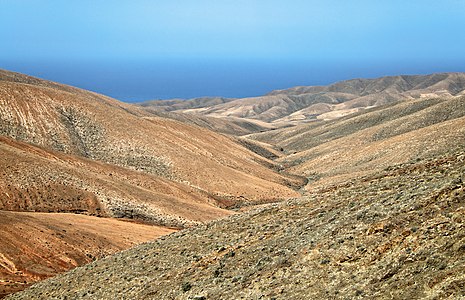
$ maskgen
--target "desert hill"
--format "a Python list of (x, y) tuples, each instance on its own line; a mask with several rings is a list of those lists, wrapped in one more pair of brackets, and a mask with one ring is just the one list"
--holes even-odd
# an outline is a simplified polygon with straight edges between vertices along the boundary
[(232, 202), (239, 199), (247, 199), (251, 201), (270, 201), (298, 195), (289, 186), (296, 186), (300, 183), (263, 166), (274, 163), (249, 151), (229, 138), (203, 129), (167, 119), (154, 117), (135, 107), (104, 96), (80, 90), (77, 92), (54, 88), (52, 83), (31, 83), (16, 73), (12, 80), (6, 75), (0, 83), (0, 134), (24, 142), (30, 143), (48, 149), (95, 160), (152, 175), (179, 183), (214, 197), (219, 201)]
[(149, 109), (147, 110), (166, 111), (172, 111), (186, 109), (191, 109), (202, 108), (211, 106), (226, 103), (235, 100), (234, 98), (214, 97), (199, 97), (201, 98), (185, 99), (159, 100), (146, 101), (138, 104), (140, 106)]
[(229, 102), (235, 100), (231, 98), (211, 97), (204, 97), (185, 100), (180, 99), (166, 100), (154, 100), (136, 104), (145, 111), (155, 116), (177, 120), (187, 124), (191, 124), (209, 129), (214, 131), (231, 135), (244, 135), (253, 133), (266, 131), (276, 127), (274, 125), (258, 120), (247, 119), (236, 117), (228, 117), (218, 118), (194, 114), (188, 114), (176, 111), (182, 111), (188, 109), (198, 109), (207, 108), (215, 105)]
[(160, 177), (113, 165), (41, 148), (4, 137), (0, 137), (0, 147), (2, 154), (0, 162), (3, 171), (0, 175), (0, 209), (12, 211), (57, 212), (79, 213), (105, 217), (137, 219), (149, 223), (180, 228), (204, 221), (211, 220), (231, 213), (215, 206), (216, 200), (204, 192), (192, 187)]
[(234, 117), (223, 117), (219, 118), (179, 112), (167, 112), (161, 111), (151, 108), (147, 108), (146, 111), (156, 117), (160, 117), (179, 121), (185, 124), (189, 124), (205, 128), (212, 131), (234, 136), (241, 136), (254, 133), (262, 132), (278, 128), (273, 124), (272, 124), (258, 120), (249, 119)]
[[(317, 120), (326, 120), (338, 118), (368, 108), (396, 102), (402, 100), (426, 97), (430, 98), (436, 96), (444, 97), (461, 95), (465, 94), (465, 73), (441, 73), (440, 74), (391, 76), (374, 79), (357, 79), (344, 81), (326, 86), (319, 86), (297, 87), (285, 90), (276, 90), (264, 96), (232, 100), (221, 103), (212, 102), (211, 105), (179, 107), (177, 103), (166, 102), (166, 106), (172, 111), (219, 118), (230, 117), (241, 118), (249, 120), (258, 120), (272, 124), (276, 128), (284, 126)], [(157, 106), (151, 106), (149, 102), (142, 105), (153, 110), (157, 110)], [(161, 105), (157, 101), (155, 105)]]
[[(448, 73), (425, 76), (400, 76), (371, 80), (354, 80), (328, 87), (297, 88), (276, 92), (259, 99), (239, 99), (204, 107), (159, 111), (152, 107), (131, 106), (97, 94), (50, 87), (47, 83), (35, 84), (0, 81), (0, 89), (8, 105), (0, 107), (1, 151), (6, 155), (0, 159), (4, 172), (0, 180), (2, 204), (6, 209), (63, 212), (79, 212), (105, 217), (135, 218), (156, 224), (189, 228), (94, 262), (37, 284), (22, 292), (11, 295), (9, 299), (113, 299), (117, 298), (140, 299), (366, 299), (460, 298), (465, 296), (463, 270), (465, 263), (463, 226), (465, 219), (464, 165), (465, 161), (465, 97), (463, 93), (463, 74)], [(206, 129), (218, 119), (224, 131), (233, 118), (262, 123), (264, 132), (235, 137), (214, 133)], [(303, 98), (313, 99), (316, 105), (328, 105), (337, 118), (314, 115), (311, 122), (306, 119), (283, 120), (298, 110), (290, 97), (302, 97), (301, 109), (310, 109)], [(246, 116), (198, 112), (231, 105), (236, 112), (243, 103), (256, 104), (257, 108)], [(77, 112), (70, 118), (56, 118), (64, 102)], [(264, 203), (254, 209), (244, 208), (239, 215), (224, 208)], [(337, 93), (338, 103), (320, 101), (326, 93)], [(283, 100), (292, 108), (281, 114)], [(336, 112), (340, 103), (352, 111)], [(245, 128), (238, 135), (255, 131)], [(55, 120), (52, 127), (43, 120)], [(269, 116), (261, 120), (261, 111)], [(381, 93), (388, 93), (390, 98), (383, 98)], [(46, 109), (33, 110), (47, 104)]]
[(415, 161), (389, 167), (374, 175), (365, 176), (352, 181), (328, 186), (300, 199), (275, 205), (182, 231), (76, 269), (64, 274), (37, 284), (22, 292), (12, 295), (7, 299), (113, 299), (117, 298), (138, 299), (361, 299), (459, 299), (465, 296), (463, 270), (465, 266), (464, 224), (465, 220), (464, 162), (464, 149), (430, 159)]
[[(299, 195), (295, 190), (305, 183), (304, 179), (278, 172), (278, 164), (249, 150), (234, 139), (196, 126), (165, 118), (157, 117), (139, 108), (102, 95), (20, 74), (0, 70), (0, 210), (10, 212), (9, 220), (25, 230), (32, 226), (56, 226), (54, 218), (67, 218), (56, 214), (49, 215), (45, 223), (42, 213), (67, 213), (71, 219), (75, 213), (107, 218), (123, 218), (178, 229), (230, 215), (233, 211), (226, 209), (281, 200)], [(86, 221), (96, 237), (92, 240), (76, 240), (74, 244), (65, 239), (47, 240), (48, 233), (39, 235), (48, 246), (37, 248), (35, 252), (28, 251), (28, 239), (19, 239), (17, 243), (7, 242), (0, 251), (0, 262), (3, 271), (1, 281), (3, 293), (16, 290), (36, 281), (90, 261), (82, 259), (50, 269), (49, 253), (65, 251), (62, 244), (70, 244), (72, 249), (62, 257), (74, 256), (81, 257), (88, 247), (103, 254), (91, 256), (94, 258), (132, 246), (133, 242), (120, 243), (113, 235), (98, 230), (103, 222), (119, 224), (129, 232), (134, 224), (94, 218)], [(41, 225), (25, 224), (19, 215), (12, 212), (27, 212)], [(138, 243), (159, 235), (143, 235), (144, 238), (133, 240)], [(22, 256), (13, 249), (25, 249)], [(37, 270), (31, 276), (29, 269)], [(69, 238), (82, 239), (80, 235)], [(62, 260), (51, 260), (57, 264)], [(141, 227), (140, 232), (148, 230)]]
[(465, 97), (461, 97), (406, 100), (368, 110), (362, 113), (357, 113), (335, 120), (317, 122), (310, 124), (276, 130), (247, 136), (248, 138), (268, 143), (272, 143), (277, 147), (284, 149), (287, 154), (276, 160), (290, 172), (308, 177), (311, 182), (336, 179), (345, 180), (351, 177), (376, 172), (390, 165), (402, 163), (415, 159), (428, 158), (438, 154), (446, 153), (452, 149), (465, 147)]

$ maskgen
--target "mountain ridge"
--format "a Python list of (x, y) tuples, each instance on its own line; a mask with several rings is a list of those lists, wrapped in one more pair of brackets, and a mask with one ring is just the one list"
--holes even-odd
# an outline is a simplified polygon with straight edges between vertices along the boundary
[[(203, 117), (208, 116), (217, 118), (234, 117), (246, 120), (258, 120), (266, 122), (277, 128), (323, 119), (335, 119), (370, 107), (388, 104), (404, 100), (426, 97), (436, 97), (459, 96), (465, 94), (465, 73), (437, 73), (426, 75), (409, 75), (389, 76), (372, 79), (355, 79), (342, 81), (325, 86), (303, 86), (280, 90), (276, 90), (262, 96), (249, 98), (236, 99), (211, 105), (204, 104), (198, 107), (176, 108), (168, 102), (166, 103), (171, 112), (181, 112)], [(144, 108), (154, 111), (158, 109), (147, 103), (143, 103)]]

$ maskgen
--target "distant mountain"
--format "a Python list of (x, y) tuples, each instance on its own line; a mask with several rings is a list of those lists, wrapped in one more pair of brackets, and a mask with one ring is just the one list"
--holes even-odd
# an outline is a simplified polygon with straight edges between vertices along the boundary
[[(442, 74), (392, 76), (373, 79), (357, 79), (339, 82), (328, 86), (306, 86), (274, 91), (264, 96), (232, 100), (221, 103), (212, 102), (211, 105), (203, 105), (197, 108), (193, 106), (189, 107), (176, 106), (178, 102), (172, 104), (168, 101), (166, 103), (169, 108), (163, 108), (172, 111), (219, 118), (230, 117), (264, 121), (278, 127), (317, 120), (335, 119), (368, 108), (410, 99), (465, 95), (465, 73), (440, 73)], [(150, 108), (150, 103), (144, 106)]]
[(233, 98), (209, 97), (203, 97), (186, 100), (179, 99), (167, 100), (156, 100), (137, 103), (136, 105), (155, 116), (173, 119), (186, 123), (206, 128), (214, 131), (231, 135), (244, 135), (252, 133), (260, 132), (275, 128), (275, 126), (259, 120), (255, 120), (233, 117), (217, 118), (195, 114), (182, 113), (187, 110), (207, 108), (216, 105), (233, 101)]
[(201, 98), (186, 99), (158, 100), (154, 100), (138, 103), (139, 106), (146, 108), (149, 110), (164, 111), (171, 111), (183, 109), (191, 109), (202, 108), (225, 103), (235, 100), (234, 98), (212, 97), (199, 97)]

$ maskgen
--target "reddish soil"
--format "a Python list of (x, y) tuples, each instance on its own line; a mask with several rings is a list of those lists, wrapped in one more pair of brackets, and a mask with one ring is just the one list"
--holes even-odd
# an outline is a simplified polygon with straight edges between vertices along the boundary
[(106, 218), (101, 218), (82, 215), (53, 213), (33, 213), (0, 211), (0, 234), (2, 241), (0, 245), (0, 297), (13, 292), (21, 290), (35, 282), (90, 262), (94, 260), (141, 243), (152, 240), (175, 231), (168, 228), (146, 225)]

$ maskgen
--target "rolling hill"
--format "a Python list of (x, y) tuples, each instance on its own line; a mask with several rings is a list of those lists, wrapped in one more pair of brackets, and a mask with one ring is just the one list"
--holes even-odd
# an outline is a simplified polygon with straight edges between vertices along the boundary
[(448, 154), (389, 167), (377, 173), (342, 183), (329, 185), (305, 197), (284, 203), (271, 205), (246, 213), (185, 230), (73, 270), (63, 275), (41, 282), (22, 292), (12, 295), (7, 299), (113, 299), (117, 298), (140, 299), (361, 299), (460, 299), (464, 297), (465, 239), (464, 231), (465, 217), (464, 165), (465, 153), (462, 149)]
[(416, 99), (403, 101), (372, 109), (335, 120), (318, 122), (248, 136), (249, 139), (254, 139), (262, 142), (271, 143), (283, 149), (288, 154), (276, 160), (290, 172), (308, 177), (311, 183), (322, 183), (326, 180), (346, 180), (352, 177), (370, 173), (375, 173), (390, 165), (402, 163), (415, 159), (426, 158), (445, 153), (454, 149), (465, 148), (465, 96), (448, 98)]
[[(300, 195), (296, 190), (305, 183), (304, 179), (278, 172), (277, 164), (249, 150), (234, 139), (197, 126), (155, 116), (137, 107), (95, 93), (0, 69), (0, 212), (13, 224), (19, 228), (35, 232), (45, 244), (30, 252), (29, 239), (18, 236), (18, 241), (2, 244), (0, 263), (2, 270), (0, 281), (3, 293), (20, 289), (34, 282), (90, 261), (82, 254), (89, 250), (93, 259), (123, 249), (168, 232), (230, 215), (235, 212), (227, 209), (276, 201)], [(69, 231), (66, 224), (58, 225), (66, 216), (78, 223), (87, 219), (83, 232), (93, 232), (90, 240), (83, 240), (81, 235), (52, 237), (52, 233), (63, 229)], [(170, 230), (145, 227), (135, 228), (136, 224), (118, 221), (109, 218), (132, 220), (166, 227)], [(107, 230), (100, 232), (103, 223), (120, 226), (122, 236), (118, 238)], [(125, 240), (128, 235), (151, 231), (161, 234), (143, 234), (141, 238)], [(59, 253), (66, 250), (60, 259), (50, 259), (50, 253)], [(101, 218), (86, 219), (70, 214), (82, 214)], [(37, 229), (48, 226), (52, 229), (40, 234)], [(3, 227), (1, 238), (9, 234), (8, 228)], [(18, 212), (28, 213), (31, 218), (23, 218)], [(41, 213), (54, 213), (45, 217)], [(25, 249), (22, 253), (14, 249)]]
[[(464, 224), (465, 220), (465, 116), (464, 73), (450, 73), (421, 76), (398, 76), (367, 80), (352, 80), (325, 87), (300, 87), (274, 92), (258, 98), (220, 100), (207, 98), (184, 104), (178, 101), (147, 105), (128, 105), (100, 95), (4, 71), (0, 87), (1, 158), (0, 199), (3, 210), (53, 212), (59, 215), (31, 212), (23, 228), (34, 223), (55, 222), (52, 240), (60, 250), (64, 241), (62, 217), (64, 212), (76, 212), (97, 216), (140, 220), (181, 230), (158, 239), (102, 259), (41, 282), (21, 292), (10, 295), (7, 299), (240, 299), (437, 299), (465, 297), (463, 270), (465, 266)], [(261, 125), (260, 130), (232, 125), (232, 120), (241, 120)], [(117, 249), (94, 242), (91, 255)], [(93, 241), (112, 240), (112, 232), (106, 232)], [(67, 261), (86, 252), (76, 245), (76, 256), (62, 258)], [(37, 266), (49, 267), (50, 260), (46, 257)], [(145, 236), (145, 228), (131, 229)], [(112, 219), (101, 219), (121, 224), (128, 223)], [(69, 237), (79, 244), (78, 235)], [(94, 235), (100, 231), (87, 227)], [(216, 128), (227, 135), (212, 132)]]
[[(276, 128), (306, 122), (335, 119), (370, 107), (383, 105), (403, 100), (437, 96), (441, 97), (465, 95), (465, 73), (440, 73), (428, 75), (413, 75), (391, 76), (374, 79), (357, 79), (344, 81), (326, 86), (305, 86), (282, 90), (277, 90), (260, 97), (238, 99), (221, 102), (206, 102), (202, 105), (178, 106), (177, 102), (173, 103), (167, 102), (163, 109), (173, 111), (203, 116), (207, 116), (219, 118), (231, 117), (249, 120), (258, 120), (272, 124)], [(141, 104), (143, 107), (158, 111), (157, 107), (148, 102)], [(160, 106), (160, 101), (155, 103)]]
[[(172, 120), (154, 117), (135, 107), (98, 94), (59, 85), (17, 74), (13, 74), (3, 71), (0, 83), (0, 134), (15, 140), (28, 143), (52, 151), (56, 151), (84, 159), (121, 167), (129, 172), (134, 171), (166, 181), (173, 182), (173, 186), (183, 186), (187, 191), (195, 190), (204, 196), (204, 203), (211, 201), (220, 206), (234, 205), (236, 201), (264, 202), (277, 200), (298, 195), (291, 187), (301, 184), (298, 180), (278, 173), (265, 166), (273, 165), (273, 162), (257, 155), (236, 143), (232, 139), (195, 126), (191, 126)], [(98, 197), (100, 202), (108, 202), (104, 197)], [(20, 171), (26, 175), (29, 169)]]

